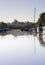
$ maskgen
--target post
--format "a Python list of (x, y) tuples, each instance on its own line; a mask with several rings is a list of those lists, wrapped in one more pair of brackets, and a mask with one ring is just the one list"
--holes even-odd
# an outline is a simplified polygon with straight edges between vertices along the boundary
[(36, 49), (35, 38), (35, 32), (37, 32), (37, 28), (35, 28), (35, 24), (36, 12), (36, 8), (34, 8), (34, 52), (36, 55)]
[(35, 23), (36, 19), (36, 8), (34, 8), (34, 32), (37, 32), (36, 23), (35, 25), (36, 21)]
[(36, 14), (36, 8), (34, 8), (34, 22), (35, 24)]

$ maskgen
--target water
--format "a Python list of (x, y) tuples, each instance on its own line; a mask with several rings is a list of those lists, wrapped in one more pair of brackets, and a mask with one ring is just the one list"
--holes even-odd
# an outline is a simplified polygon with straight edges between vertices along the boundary
[(8, 34), (7, 32), (5, 33), (0, 33), (0, 65), (45, 65), (45, 42), (44, 44), (45, 40), (44, 39), (45, 35), (40, 34), (42, 35), (38, 34), (35, 36), (32, 34), (29, 33), (31, 32), (24, 32), (23, 30), (23, 32), (19, 30), (11, 30), (13, 31), (8, 31)]

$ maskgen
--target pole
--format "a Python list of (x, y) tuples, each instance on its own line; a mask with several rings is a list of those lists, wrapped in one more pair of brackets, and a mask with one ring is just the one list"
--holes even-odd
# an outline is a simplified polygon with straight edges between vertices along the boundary
[(34, 8), (34, 52), (36, 55), (36, 49), (35, 38), (35, 25), (36, 13), (36, 8)]
[(36, 8), (34, 8), (34, 22), (35, 24), (36, 14)]

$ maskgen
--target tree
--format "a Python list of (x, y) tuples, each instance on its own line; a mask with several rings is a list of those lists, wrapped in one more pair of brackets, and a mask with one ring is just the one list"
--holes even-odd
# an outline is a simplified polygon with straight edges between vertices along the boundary
[(0, 22), (0, 28), (6, 28), (7, 26), (7, 24), (3, 22)]
[(45, 24), (45, 12), (41, 13), (39, 18), (37, 22), (38, 25), (42, 25)]

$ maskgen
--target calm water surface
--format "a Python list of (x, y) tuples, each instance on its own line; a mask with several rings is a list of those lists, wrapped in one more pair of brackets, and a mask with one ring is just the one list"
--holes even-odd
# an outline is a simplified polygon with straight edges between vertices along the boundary
[[(18, 32), (17, 34), (14, 30), (11, 34), (3, 35), (5, 36), (0, 35), (0, 65), (45, 65), (45, 45), (44, 41), (45, 41), (44, 39), (45, 35), (42, 36), (42, 35), (37, 34), (37, 36), (32, 35), (27, 32), (22, 32), (16, 31)], [(9, 33), (10, 33), (10, 32), (9, 31)]]

